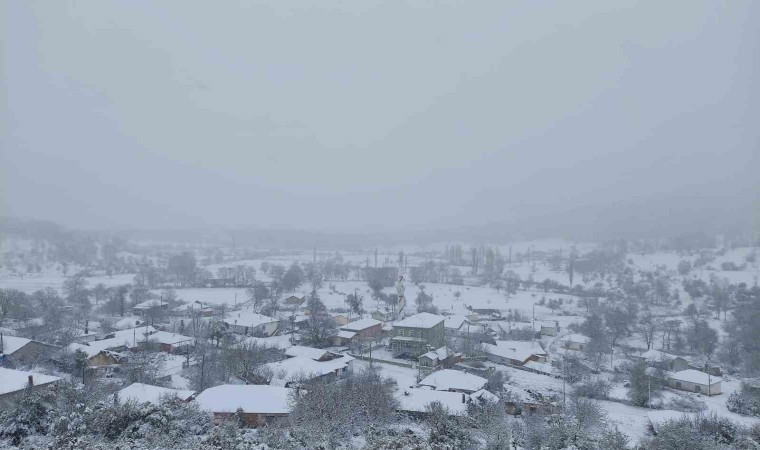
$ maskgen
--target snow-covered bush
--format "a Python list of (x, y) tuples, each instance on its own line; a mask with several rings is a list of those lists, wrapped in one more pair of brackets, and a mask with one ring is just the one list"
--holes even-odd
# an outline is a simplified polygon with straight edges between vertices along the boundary
[(608, 398), (611, 387), (610, 383), (602, 379), (587, 379), (577, 384), (573, 391), (575, 395), (592, 399), (606, 399)]
[(760, 417), (760, 399), (749, 393), (743, 386), (742, 389), (733, 392), (726, 401), (727, 410), (737, 413), (752, 416)]
[(664, 404), (663, 408), (677, 411), (693, 413), (701, 412), (707, 410), (707, 406), (705, 402), (691, 396), (685, 396), (679, 395), (672, 398)]

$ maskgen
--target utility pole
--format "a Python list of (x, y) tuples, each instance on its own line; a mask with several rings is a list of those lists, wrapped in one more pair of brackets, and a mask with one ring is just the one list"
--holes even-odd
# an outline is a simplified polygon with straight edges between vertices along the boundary
[(565, 383), (566, 375), (566, 356), (567, 355), (563, 354), (563, 361), (562, 368), (563, 376), (562, 374), (563, 386), (563, 410), (565, 409), (566, 401), (566, 381)]

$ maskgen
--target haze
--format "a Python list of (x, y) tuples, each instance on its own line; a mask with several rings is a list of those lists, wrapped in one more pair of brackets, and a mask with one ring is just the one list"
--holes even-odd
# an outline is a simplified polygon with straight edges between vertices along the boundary
[(442, 228), (545, 218), (561, 231), (568, 211), (582, 211), (586, 221), (625, 226), (633, 216), (647, 219), (635, 226), (732, 224), (747, 220), (757, 193), (760, 113), (758, 3), (750, 1), (598, 2), (426, 2), (321, 2), (3, 2), (2, 149), (3, 211), (10, 216), (50, 219), (80, 228), (170, 228), (243, 226), (343, 230)]

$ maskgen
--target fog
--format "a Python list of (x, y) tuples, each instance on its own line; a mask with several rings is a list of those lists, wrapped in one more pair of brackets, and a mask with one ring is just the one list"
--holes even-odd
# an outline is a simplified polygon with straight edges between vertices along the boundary
[(637, 232), (746, 226), (757, 198), (760, 163), (760, 58), (760, 3), (749, 1), (597, 2), (323, 1), (309, 2), (4, 2), (1, 139), (2, 215), (55, 220), (68, 226), (90, 229), (244, 227), (348, 231), (368, 231), (513, 225), (557, 235), (573, 230)]

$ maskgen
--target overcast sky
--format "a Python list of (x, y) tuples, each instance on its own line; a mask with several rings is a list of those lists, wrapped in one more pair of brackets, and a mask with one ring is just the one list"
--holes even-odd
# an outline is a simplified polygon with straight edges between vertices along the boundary
[(1, 2), (3, 36), (1, 141), (2, 211), (11, 216), (50, 219), (75, 227), (159, 228), (163, 227), (246, 226), (347, 230), (441, 227), (508, 221), (517, 217), (598, 205), (661, 202), (656, 214), (666, 214), (662, 201), (685, 202), (707, 210), (726, 201), (746, 206), (758, 188), (760, 161), (760, 2), (750, 0), (620, 1), (281, 1), (25, 1)]

